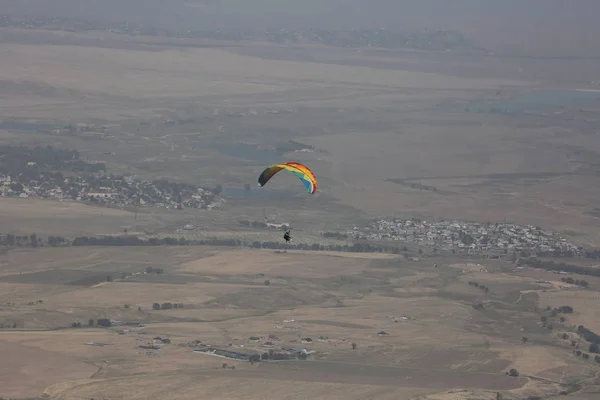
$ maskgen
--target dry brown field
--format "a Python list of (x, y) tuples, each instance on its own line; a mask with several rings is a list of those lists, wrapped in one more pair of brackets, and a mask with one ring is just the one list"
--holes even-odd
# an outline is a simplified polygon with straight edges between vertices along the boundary
[[(38, 199), (0, 198), (0, 233), (76, 236), (133, 233), (141, 235), (279, 241), (281, 232), (243, 228), (239, 220), (262, 221), (265, 216), (293, 224), (296, 243), (344, 243), (320, 237), (322, 232), (344, 230), (374, 217), (399, 216), (517, 222), (559, 231), (585, 246), (600, 246), (597, 215), (593, 213), (598, 195), (596, 103), (588, 106), (563, 106), (560, 112), (482, 113), (467, 109), (471, 101), (510, 99), (530, 90), (582, 88), (580, 80), (534, 61), (422, 53), (208, 41), (126, 37), (107, 32), (71, 33), (0, 28), (0, 144), (51, 145), (79, 150), (84, 160), (106, 162), (109, 172), (239, 189), (247, 182), (254, 186), (247, 197), (228, 196), (223, 208), (212, 211), (141, 209), (137, 212)], [(575, 338), (574, 325), (582, 324), (600, 334), (598, 303), (599, 280), (591, 277), (588, 290), (561, 283), (558, 275), (532, 270), (515, 271), (512, 263), (434, 258), (409, 259), (381, 254), (251, 250), (243, 248), (181, 247), (98, 247), (4, 249), (0, 254), (0, 353), (12, 361), (0, 366), (0, 396), (15, 398), (43, 396), (60, 400), (90, 399), (236, 399), (328, 399), (495, 400), (498, 391), (508, 400), (557, 395), (561, 391), (582, 388), (572, 399), (589, 400), (597, 393), (598, 363), (575, 356), (563, 333)], [(315, 350), (307, 360), (250, 363), (196, 352), (184, 345), (193, 340), (238, 352), (268, 352), (269, 335), (277, 335), (272, 348), (293, 347)], [(311, 165), (321, 184), (316, 196), (307, 196), (295, 176), (277, 176), (261, 193), (254, 181), (265, 165), (291, 158)], [(543, 306), (571, 305), (576, 311), (550, 331), (542, 326)], [(107, 132), (57, 133), (41, 126), (58, 127), (73, 123), (108, 125)], [(87, 323), (102, 318), (140, 323), (146, 326), (101, 328)], [(313, 152), (297, 153), (276, 150), (292, 140), (315, 147)], [(158, 350), (138, 349), (158, 335), (173, 340)], [(184, 308), (153, 310), (153, 303), (182, 303)], [(490, 287), (487, 295), (469, 284), (471, 280)], [(176, 233), (186, 224), (196, 225), (200, 231)], [(144, 274), (146, 267), (163, 268), (164, 274)], [(412, 183), (434, 186), (436, 191), (414, 189)], [(504, 374), (513, 367), (521, 373), (517, 378)]]
[[(466, 399), (476, 396), (493, 399), (498, 391), (518, 400), (520, 393), (549, 394), (560, 392), (559, 382), (587, 379), (598, 372), (596, 364), (573, 356), (570, 346), (557, 336), (577, 322), (592, 327), (594, 303), (582, 301), (598, 289), (557, 289), (551, 305), (570, 304), (577, 311), (550, 333), (540, 327), (534, 305), (545, 306), (549, 292), (532, 278), (514, 276), (510, 265), (498, 272), (479, 272), (487, 264), (443, 264), (434, 269), (429, 260), (415, 261), (378, 255), (294, 251), (280, 255), (272, 251), (200, 247), (148, 249), (99, 247), (95, 248), (51, 248), (11, 251), (3, 255), (2, 299), (0, 342), (11, 358), (19, 358), (20, 368), (5, 366), (0, 375), (4, 396), (21, 397), (45, 394), (57, 399), (112, 398), (186, 398), (206, 386), (206, 398), (268, 397), (275, 390), (285, 390), (287, 398), (302, 398), (306, 390), (318, 398), (341, 398), (379, 393), (383, 398)], [(278, 336), (273, 347), (304, 347), (315, 352), (305, 361), (265, 361), (255, 364), (198, 353), (183, 345), (193, 340), (240, 352), (265, 352), (269, 334)], [(87, 327), (87, 319), (105, 318), (145, 323), (145, 327)], [(478, 290), (466, 284), (474, 280), (491, 288), (484, 311), (470, 306), (483, 298)], [(155, 336), (168, 337), (173, 341), (159, 350), (143, 350), (136, 348)], [(142, 272), (146, 266), (165, 268), (164, 275), (135, 275), (122, 280), (118, 274)], [(85, 271), (116, 276), (112, 283), (77, 278)], [(152, 302), (183, 302), (183, 309), (151, 310)], [(519, 379), (504, 375), (509, 368), (519, 369)], [(222, 370), (223, 363), (236, 366), (236, 370)], [(81, 328), (69, 327), (75, 321), (83, 322)], [(300, 343), (305, 336), (313, 339), (312, 343)], [(521, 344), (521, 336), (528, 336), (529, 343)], [(261, 338), (257, 343), (249, 340), (252, 335)]]
[[(0, 71), (0, 82), (7, 87), (0, 101), (0, 119), (34, 121), (38, 123), (112, 123), (118, 126), (106, 136), (71, 136), (9, 132), (4, 140), (31, 143), (56, 143), (83, 151), (88, 159), (106, 161), (115, 172), (127, 171), (151, 178), (161, 177), (198, 183), (218, 183), (240, 187), (253, 180), (276, 155), (246, 155), (212, 147), (215, 142), (249, 142), (268, 147), (293, 139), (316, 147), (317, 152), (279, 155), (310, 164), (321, 180), (321, 193), (304, 206), (327, 211), (327, 222), (359, 212), (369, 216), (401, 213), (442, 218), (515, 221), (565, 232), (585, 245), (600, 245), (593, 208), (597, 193), (597, 171), (586, 169), (596, 141), (590, 136), (595, 107), (580, 111), (588, 123), (570, 126), (567, 118), (546, 119), (546, 113), (506, 115), (464, 111), (468, 101), (517, 96), (520, 92), (549, 88), (546, 81), (536, 82), (529, 73), (509, 73), (519, 68), (529, 71), (540, 67), (512, 60), (500, 65), (484, 58), (479, 60), (431, 54), (345, 50), (311, 46), (291, 49), (276, 45), (203, 42), (199, 40), (178, 42), (141, 37), (126, 39), (110, 33), (49, 34), (51, 45), (41, 40), (46, 33), (5, 28), (5, 41), (0, 46), (7, 59)], [(263, 199), (263, 206), (282, 208), (281, 218), (292, 218), (300, 204), (289, 196), (277, 201)], [(271, 184), (274, 189), (299, 190), (297, 181), (279, 177)], [(438, 192), (416, 190), (388, 179), (435, 186)], [(559, 89), (576, 89), (565, 74)], [(168, 126), (167, 120), (187, 122)]]

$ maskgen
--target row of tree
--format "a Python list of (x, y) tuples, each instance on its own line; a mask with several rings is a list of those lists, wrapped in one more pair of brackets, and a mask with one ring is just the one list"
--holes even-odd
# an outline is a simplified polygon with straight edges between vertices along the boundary
[(600, 277), (600, 268), (592, 268), (563, 263), (565, 262), (558, 263), (553, 261), (543, 260), (536, 257), (530, 257), (532, 258), (520, 259), (519, 258), (518, 265), (526, 265), (531, 267), (536, 268), (544, 269), (550, 271), (562, 271), (570, 273), (585, 275), (596, 276)]
[(155, 310), (164, 310), (171, 309), (176, 308), (174, 309), (180, 308), (184, 308), (184, 304), (182, 303), (174, 303), (166, 302), (161, 304), (156, 302), (152, 304), (152, 309)]
[(471, 286), (478, 288), (484, 292), (487, 293), (489, 292), (489, 287), (486, 286), (477, 282), (471, 281), (470, 281), (467, 283)]
[[(111, 323), (110, 319), (106, 318), (100, 318), (95, 321), (94, 319), (89, 319), (88, 322), (88, 327), (98, 326), (103, 327), (110, 327)], [(78, 328), (82, 327), (82, 326), (81, 322), (76, 321), (78, 322), (74, 322), (70, 325), (74, 328)]]
[(302, 352), (294, 353), (282, 353), (276, 352), (272, 349), (267, 352), (262, 353), (261, 360), (287, 360), (296, 359), (307, 360), (307, 354)]
[(577, 331), (585, 340), (591, 343), (598, 344), (600, 344), (600, 336), (595, 333), (592, 331), (586, 328), (582, 325), (579, 325)]
[[(590, 354), (586, 353), (583, 352), (579, 350), (575, 350), (574, 353), (576, 356), (581, 357), (585, 360), (589, 360), (590, 358)], [(600, 356), (598, 355), (597, 354), (594, 358), (594, 360), (598, 363), (600, 363)]]
[[(262, 241), (244, 242), (238, 239), (229, 238), (214, 238), (202, 240), (171, 237), (153, 238), (145, 239), (130, 235), (111, 236), (107, 235), (97, 237), (93, 236), (80, 236), (70, 241), (60, 236), (49, 236), (45, 243), (42, 238), (38, 238), (35, 233), (29, 236), (0, 235), (0, 246), (35, 247), (42, 247), (48, 245), (53, 247), (62, 246), (176, 246), (202, 245), (234, 247), (245, 246), (253, 248), (292, 250), (332, 251), (349, 252), (384, 253), (398, 254), (409, 251), (407, 247), (400, 247), (368, 243), (363, 243), (323, 245), (318, 243), (308, 244), (289, 244), (271, 241)], [(159, 268), (154, 271), (147, 271), (147, 273), (163, 273)], [(424, 254), (420, 248), (417, 253)]]
[(73, 246), (162, 246), (169, 245), (180, 246), (197, 245), (220, 246), (245, 246), (253, 248), (278, 249), (290, 249), (322, 251), (362, 252), (373, 253), (388, 253), (399, 254), (402, 250), (397, 247), (364, 243), (355, 243), (351, 245), (343, 245), (339, 244), (333, 245), (325, 245), (317, 243), (311, 244), (287, 244), (279, 242), (263, 241), (244, 242), (238, 239), (226, 239), (214, 238), (201, 240), (170, 237), (154, 238), (145, 239), (130, 235), (114, 236), (107, 236), (93, 237), (83, 236), (75, 238), (72, 243)]
[(573, 284), (584, 288), (589, 286), (589, 283), (587, 282), (588, 281), (575, 279), (571, 277), (567, 277), (565, 278), (561, 278), (561, 281), (568, 284)]
[(63, 237), (59, 236), (49, 236), (45, 241), (35, 233), (28, 235), (18, 235), (10, 234), (4, 235), (0, 234), (0, 246), (17, 247), (30, 247), (32, 248), (43, 247), (46, 245), (53, 247), (59, 246), (63, 244), (68, 244), (67, 240)]
[(554, 308), (553, 309), (549, 307), (550, 309), (548, 310), (552, 313), (551, 314), (553, 317), (560, 313), (570, 314), (574, 312), (574, 309), (570, 306), (566, 305), (568, 306), (562, 306)]

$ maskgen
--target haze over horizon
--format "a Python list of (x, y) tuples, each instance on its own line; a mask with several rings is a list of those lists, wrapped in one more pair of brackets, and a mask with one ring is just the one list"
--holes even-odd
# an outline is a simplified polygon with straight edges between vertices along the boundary
[(594, 39), (600, 36), (600, 24), (596, 23), (600, 11), (600, 2), (592, 0), (579, 0), (570, 3), (562, 0), (451, 0), (305, 0), (301, 1), (279, 0), (123, 0), (0, 0), (0, 14), (19, 15), (36, 15), (144, 23), (171, 29), (219, 29), (224, 30), (263, 29), (353, 29), (411, 29), (428, 27), (461, 31), (477, 44), (500, 54), (527, 56), (564, 56), (593, 57), (600, 56), (600, 43)]

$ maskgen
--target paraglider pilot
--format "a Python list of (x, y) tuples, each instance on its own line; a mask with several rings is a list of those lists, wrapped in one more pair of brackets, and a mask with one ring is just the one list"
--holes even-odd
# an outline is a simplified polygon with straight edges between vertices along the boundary
[(288, 243), (289, 243), (291, 239), (290, 232), (289, 230), (286, 230), (283, 237), (287, 244)]

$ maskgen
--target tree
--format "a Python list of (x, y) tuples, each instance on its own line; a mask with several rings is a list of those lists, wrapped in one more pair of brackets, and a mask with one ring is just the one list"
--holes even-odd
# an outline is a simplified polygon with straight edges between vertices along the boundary
[(36, 234), (34, 233), (30, 235), (30, 245), (35, 248), (38, 246), (38, 239)]
[(352, 343), (351, 345), (353, 350), (356, 350), (357, 346), (357, 344), (356, 343)]
[(419, 249), (418, 252), (419, 255), (422, 255), (423, 254), (423, 250), (421, 249)]
[(98, 319), (96, 324), (99, 326), (106, 327), (110, 327), (111, 325), (110, 319), (106, 318), (101, 318), (99, 319)]
[(518, 377), (519, 375), (519, 374), (518, 370), (514, 369), (515, 368), (509, 370), (508, 375), (514, 377)]
[(112, 282), (113, 280), (112, 276), (108, 275), (106, 278), (106, 282)]
[(52, 247), (56, 247), (58, 245), (58, 241), (56, 237), (54, 236), (49, 236), (47, 240), (48, 240), (48, 244)]
[(250, 354), (249, 360), (251, 364), (255, 362), (259, 362), (261, 359), (261, 355), (257, 354), (252, 354), (251, 356)]
[(153, 310), (160, 310), (161, 308), (160, 304), (155, 302), (152, 306)]
[(528, 338), (524, 336), (523, 336), (521, 340), (522, 340), (522, 343), (526, 343), (528, 342)]
[(94, 321), (93, 319), (89, 319), (88, 322), (88, 326), (92, 327), (93, 325), (94, 327)]
[(264, 283), (267, 287), (268, 286), (270, 285), (270, 280), (265, 280)]

